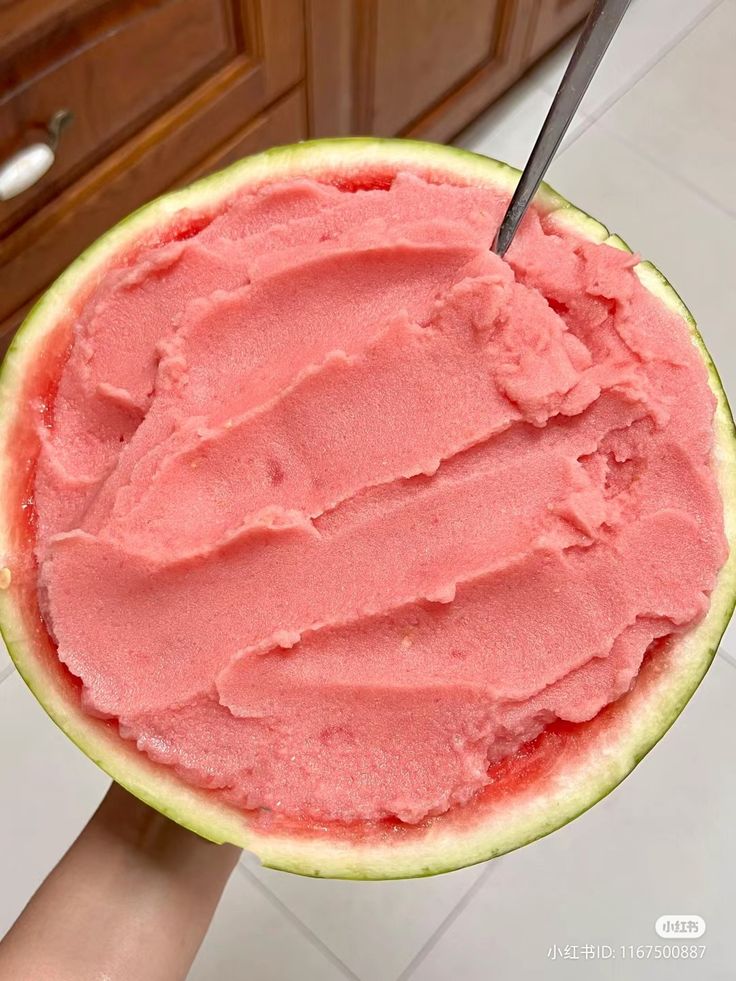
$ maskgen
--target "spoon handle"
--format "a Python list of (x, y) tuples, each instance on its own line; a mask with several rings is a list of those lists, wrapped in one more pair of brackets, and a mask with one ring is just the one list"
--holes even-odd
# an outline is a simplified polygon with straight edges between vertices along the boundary
[(529, 203), (543, 178), (554, 155), (558, 148), (599, 64), (631, 0), (596, 0), (587, 20), (538, 137), (524, 169), (494, 240), (491, 250), (500, 256), (505, 254)]

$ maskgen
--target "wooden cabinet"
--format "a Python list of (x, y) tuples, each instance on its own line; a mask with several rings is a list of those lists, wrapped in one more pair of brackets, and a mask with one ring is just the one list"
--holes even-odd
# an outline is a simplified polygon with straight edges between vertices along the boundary
[(378, 0), (307, 0), (308, 88), (311, 133), (316, 136), (357, 134), (396, 135), (440, 141), (451, 140), (547, 50), (586, 16), (593, 0)]
[(532, 63), (546, 52), (554, 41), (568, 32), (586, 16), (592, 4), (589, 0), (547, 0), (547, 2), (534, 4), (533, 14), (528, 21), (529, 34), (525, 44), (527, 62)]
[(26, 145), (47, 141), (46, 126), (63, 109), (73, 118), (60, 137), (51, 169), (24, 191), (0, 203), (0, 335), (8, 337), (34, 299), (67, 264), (110, 225), (152, 197), (262, 148), (314, 136), (366, 133), (449, 140), (512, 83), (544, 51), (584, 16), (591, 0), (10, 0), (0, 4), (0, 165)]
[(308, 3), (310, 76), (310, 118), (314, 135), (347, 134), (403, 135), (438, 140), (451, 138), (521, 74), (530, 4), (522, 0), (391, 0), (367, 2), (338, 0), (312, 0)]

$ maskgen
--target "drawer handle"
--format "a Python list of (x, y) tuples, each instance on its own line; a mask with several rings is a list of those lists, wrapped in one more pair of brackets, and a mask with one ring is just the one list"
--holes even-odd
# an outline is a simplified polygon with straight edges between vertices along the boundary
[(73, 119), (73, 114), (67, 110), (60, 110), (54, 114), (47, 126), (48, 142), (36, 142), (22, 148), (0, 165), (0, 201), (8, 200), (19, 195), (37, 183), (48, 171), (54, 163), (59, 141), (62, 131)]

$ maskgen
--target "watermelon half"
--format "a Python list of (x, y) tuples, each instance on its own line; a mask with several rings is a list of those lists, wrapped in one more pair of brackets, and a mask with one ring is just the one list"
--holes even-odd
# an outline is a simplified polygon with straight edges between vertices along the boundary
[[(26, 406), (39, 399), (52, 408), (55, 386), (68, 349), (74, 306), (92, 288), (111, 261), (135, 248), (141, 241), (178, 234), (177, 229), (196, 226), (196, 215), (246, 188), (300, 176), (365, 188), (383, 185), (395, 172), (406, 171), (441, 182), (496, 187), (509, 194), (520, 173), (503, 163), (454, 148), (399, 140), (346, 139), (319, 141), (274, 149), (243, 161), (188, 188), (159, 198), (123, 221), (90, 247), (56, 282), (30, 312), (7, 353), (0, 378), (0, 628), (17, 669), (51, 718), (93, 761), (129, 791), (178, 823), (213, 841), (235, 843), (255, 853), (266, 866), (312, 876), (376, 879), (431, 875), (480, 862), (518, 848), (565, 825), (615, 788), (664, 734), (694, 692), (710, 664), (733, 609), (736, 592), (736, 445), (731, 413), (717, 373), (689, 312), (668, 282), (649, 262), (641, 262), (635, 270), (644, 287), (682, 318), (707, 367), (710, 386), (716, 399), (714, 464), (724, 506), (725, 531), (731, 551), (710, 596), (710, 609), (697, 625), (657, 657), (646, 657), (633, 688), (586, 723), (553, 725), (497, 768), (492, 783), (468, 804), (412, 825), (390, 820), (366, 826), (277, 825), (269, 829), (209, 791), (188, 785), (167, 767), (156, 764), (121, 737), (114, 721), (92, 717), (82, 709), (80, 683), (59, 661), (39, 613), (34, 545), (33, 481), (40, 439)], [(621, 239), (545, 185), (536, 198), (536, 208), (581, 238), (629, 250)]]

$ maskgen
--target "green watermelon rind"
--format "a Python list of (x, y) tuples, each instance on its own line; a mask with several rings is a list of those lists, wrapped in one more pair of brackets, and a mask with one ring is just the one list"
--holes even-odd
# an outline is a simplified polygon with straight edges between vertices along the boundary
[[(383, 840), (269, 833), (251, 825), (244, 814), (180, 780), (171, 769), (156, 765), (108, 727), (69, 702), (56, 678), (34, 653), (33, 624), (25, 622), (11, 586), (0, 594), (0, 630), (20, 675), (54, 722), (106, 773), (152, 807), (202, 836), (216, 842), (233, 842), (256, 853), (264, 865), (310, 876), (363, 879), (383, 879), (433, 875), (502, 855), (563, 827), (613, 790), (664, 735), (694, 692), (711, 663), (736, 601), (736, 437), (732, 415), (718, 374), (688, 309), (662, 274), (649, 262), (640, 262), (635, 269), (643, 285), (684, 320), (704, 360), (716, 400), (714, 460), (724, 504), (724, 522), (731, 553), (719, 575), (706, 617), (675, 646), (667, 673), (638, 685), (616, 705), (616, 723), (593, 731), (582, 750), (512, 799), (475, 822), (457, 821), (452, 812), (433, 823), (420, 837)], [(30, 311), (8, 351), (0, 373), (0, 487), (5, 487), (14, 462), (11, 432), (23, 380), (72, 296), (95, 281), (115, 254), (169, 223), (180, 210), (207, 210), (242, 188), (297, 176), (366, 175), (377, 169), (406, 169), (439, 179), (513, 189), (520, 172), (504, 163), (460, 149), (411, 141), (349, 138), (308, 142), (273, 149), (240, 162), (185, 189), (165, 195), (135, 212), (100, 238), (75, 261)], [(552, 221), (587, 239), (630, 251), (624, 241), (543, 183), (534, 202)], [(12, 555), (18, 517), (0, 496), (0, 557)]]

